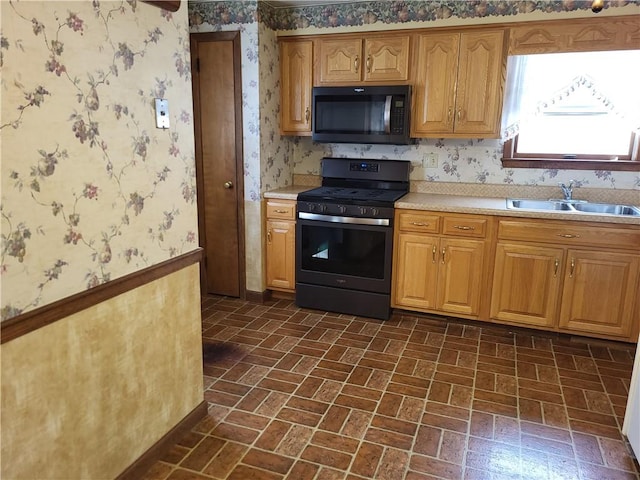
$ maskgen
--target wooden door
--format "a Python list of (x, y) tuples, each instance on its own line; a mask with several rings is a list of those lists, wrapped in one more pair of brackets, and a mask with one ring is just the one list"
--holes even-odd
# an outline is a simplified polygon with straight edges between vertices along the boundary
[(324, 84), (348, 84), (360, 82), (363, 62), (362, 55), (362, 41), (359, 37), (354, 39), (322, 39), (318, 40), (319, 59), (320, 64), (319, 83)]
[(222, 33), (191, 34), (193, 77), (194, 111), (200, 240), (204, 249), (203, 292), (237, 297), (244, 296), (244, 237), (242, 150), (242, 106), (240, 66), (240, 32), (226, 32)]
[(417, 45), (415, 57), (417, 61), (413, 94), (413, 116), (411, 126), (413, 136), (418, 137), (449, 133), (453, 133), (453, 120), (455, 105), (456, 74), (458, 69), (458, 55), (460, 35), (456, 33), (449, 34), (422, 34), (417, 36)]
[(313, 43), (310, 39), (302, 41), (282, 41), (280, 46), (281, 76), (281, 114), (280, 129), (282, 134), (311, 135), (311, 107), (313, 60)]
[(547, 247), (532, 245), (498, 243), (496, 250), (494, 278), (492, 291), (491, 318), (504, 321), (519, 323), (529, 326), (539, 326), (550, 327), (555, 325), (564, 252), (562, 248)]
[(468, 315), (478, 315), (483, 274), (484, 241), (452, 238), (442, 238), (440, 245), (440, 270), (438, 280), (438, 309), (443, 311)]
[(391, 81), (402, 82), (406, 82), (409, 77), (409, 73), (410, 35), (398, 35), (388, 36), (378, 37), (366, 38), (364, 44), (365, 66), (363, 74), (364, 81), (373, 82), (387, 82)]
[(504, 80), (503, 76), (506, 71), (506, 54), (504, 50), (504, 30), (496, 30), (488, 32), (484, 31), (461, 33), (458, 76), (456, 94), (455, 127), (455, 134), (488, 135), (498, 136), (499, 132)]
[(639, 286), (640, 256), (628, 254), (585, 250), (569, 250), (565, 272), (562, 307), (560, 317), (560, 327), (580, 333), (593, 333), (620, 337), (628, 339), (632, 331), (634, 308), (639, 299)]
[(403, 306), (421, 309), (436, 309), (436, 290), (438, 270), (438, 237), (416, 234), (400, 233), (397, 238), (397, 255), (395, 265), (396, 270), (395, 281), (395, 306)]

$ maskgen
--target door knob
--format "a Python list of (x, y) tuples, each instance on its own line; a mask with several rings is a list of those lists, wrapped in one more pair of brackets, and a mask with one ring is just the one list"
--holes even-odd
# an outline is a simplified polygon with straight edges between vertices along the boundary
[(227, 189), (231, 189), (233, 187), (233, 183), (230, 181), (228, 181), (224, 183), (224, 188)]

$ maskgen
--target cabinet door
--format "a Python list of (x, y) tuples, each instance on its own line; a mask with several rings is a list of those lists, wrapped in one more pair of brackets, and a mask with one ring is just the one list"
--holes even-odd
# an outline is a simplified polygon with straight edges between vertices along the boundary
[(461, 33), (459, 64), (457, 82), (455, 120), (455, 133), (460, 134), (465, 134), (489, 136), (499, 136), (501, 108), (504, 84), (504, 75), (506, 71), (506, 55), (504, 49), (504, 30), (497, 30), (488, 32), (484, 31), (465, 33)]
[(639, 276), (640, 256), (630, 254), (583, 250), (569, 250), (565, 272), (562, 307), (560, 317), (560, 327), (580, 333), (593, 333), (628, 338), (632, 332), (633, 312), (639, 296)]
[(381, 81), (407, 81), (409, 76), (409, 53), (410, 39), (409, 35), (401, 36), (395, 35), (376, 38), (366, 38), (364, 43), (365, 59), (365, 66), (363, 74), (364, 81), (376, 82)]
[(440, 244), (440, 270), (438, 280), (438, 309), (443, 311), (468, 315), (475, 315), (479, 314), (480, 296), (482, 284), (484, 242), (477, 240), (442, 238)]
[(417, 234), (401, 233), (397, 236), (395, 271), (395, 305), (423, 309), (436, 309), (436, 294), (438, 263), (438, 237)]
[(266, 274), (268, 287), (280, 290), (293, 291), (295, 287), (295, 222), (289, 221), (267, 220)]
[(449, 34), (422, 34), (417, 36), (417, 52), (415, 56), (417, 63), (413, 93), (413, 113), (411, 126), (412, 136), (419, 137), (453, 132), (453, 122), (455, 106), (455, 91), (460, 35), (456, 33)]
[(313, 41), (281, 42), (281, 58), (281, 117), (280, 128), (282, 134), (311, 135), (311, 102), (313, 65), (312, 61), (313, 47)]
[(318, 40), (318, 44), (320, 67), (320, 74), (319, 83), (324, 84), (332, 84), (336, 83), (341, 84), (360, 82), (361, 78), (361, 71), (363, 62), (362, 55), (362, 41), (359, 37), (354, 39), (322, 39)]
[(554, 326), (557, 308), (564, 250), (560, 248), (545, 247), (534, 245), (525, 245), (502, 243), (497, 243), (491, 307), (491, 318), (504, 321), (520, 323), (529, 326), (540, 326), (549, 327)]

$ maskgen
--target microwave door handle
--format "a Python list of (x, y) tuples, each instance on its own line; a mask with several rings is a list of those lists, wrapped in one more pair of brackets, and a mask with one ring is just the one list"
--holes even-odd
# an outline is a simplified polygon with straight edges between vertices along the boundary
[(390, 126), (391, 112), (392, 96), (387, 94), (385, 102), (384, 115), (384, 126), (385, 132), (386, 134), (390, 134)]

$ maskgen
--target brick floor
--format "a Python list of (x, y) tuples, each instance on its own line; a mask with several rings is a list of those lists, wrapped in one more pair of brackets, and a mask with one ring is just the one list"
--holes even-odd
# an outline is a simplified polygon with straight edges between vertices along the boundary
[(263, 480), (290, 479), (294, 480), (375, 479), (391, 480), (454, 479), (639, 479), (638, 466), (621, 434), (635, 346), (547, 334), (478, 323), (469, 324), (441, 317), (395, 313), (389, 322), (298, 308), (287, 299), (258, 304), (211, 295), (203, 300), (204, 385), (210, 413), (163, 456), (149, 471), (144, 479), (195, 480), (202, 479)]

